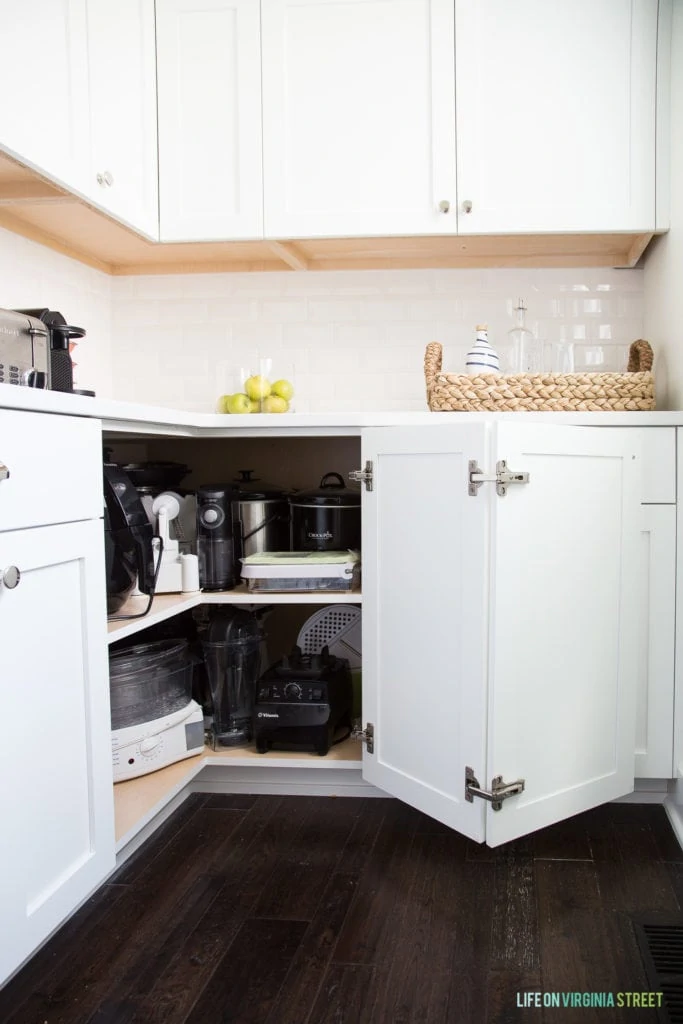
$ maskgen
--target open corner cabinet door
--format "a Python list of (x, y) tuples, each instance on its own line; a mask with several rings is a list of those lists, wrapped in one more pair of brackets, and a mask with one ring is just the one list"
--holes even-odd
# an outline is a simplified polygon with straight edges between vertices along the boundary
[(363, 776), (369, 782), (478, 842), (484, 841), (485, 813), (482, 801), (468, 802), (465, 795), (465, 765), (484, 764), (486, 741), (486, 681), (489, 518), (486, 503), (468, 498), (468, 459), (485, 460), (489, 428), (484, 424), (441, 423), (437, 426), (370, 428), (362, 434), (362, 463), (372, 462), (373, 486), (363, 494), (363, 722), (372, 728), (372, 750), (363, 750)]
[(524, 780), (524, 792), (504, 801), (499, 810), (487, 802), (486, 842), (493, 847), (633, 791), (634, 783), (636, 688), (638, 665), (640, 585), (640, 465), (638, 444), (633, 432), (624, 429), (503, 422), (495, 426), (492, 464), (505, 460), (509, 471), (528, 473), (528, 483), (508, 486), (505, 497), (496, 496), (494, 484), (483, 485), (492, 492), (492, 519), (488, 745), (486, 777), (478, 779), (487, 790), (501, 774), (504, 784)]
[[(372, 462), (372, 490), (363, 494), (364, 648), (363, 710), (372, 745), (363, 754), (363, 776), (374, 785), (475, 840), (497, 846), (633, 790), (640, 555), (640, 475), (633, 432), (603, 428), (463, 421), (426, 427), (373, 429), (363, 432), (362, 460)], [(478, 788), (490, 792), (497, 777), (510, 784), (523, 780), (524, 790), (495, 804), (466, 790), (466, 769)], [(497, 486), (497, 471), (528, 475), (528, 481)], [(472, 461), (488, 480), (472, 488), (470, 475)]]

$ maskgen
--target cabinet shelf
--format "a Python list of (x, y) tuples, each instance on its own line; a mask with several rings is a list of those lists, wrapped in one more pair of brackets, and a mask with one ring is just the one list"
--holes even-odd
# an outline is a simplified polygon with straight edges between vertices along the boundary
[[(342, 604), (362, 604), (362, 593), (358, 590), (339, 592), (310, 591), (304, 592), (281, 592), (266, 594), (257, 594), (248, 591), (245, 585), (241, 584), (233, 590), (223, 592), (182, 594), (162, 594), (155, 597), (149, 613), (142, 618), (125, 621), (108, 621), (107, 626), (109, 643), (125, 638), (187, 610), (202, 604), (279, 605)], [(144, 610), (149, 597), (140, 596), (129, 599), (118, 614), (136, 614)]]
[(258, 754), (253, 745), (216, 751), (207, 746), (202, 753), (138, 778), (116, 783), (114, 787), (116, 845), (121, 848), (190, 782), (206, 767), (262, 768), (267, 769), (283, 768), (294, 769), (360, 770), (362, 766), (362, 748), (361, 741), (349, 738), (334, 746), (325, 757), (301, 751), (270, 751), (265, 754)]

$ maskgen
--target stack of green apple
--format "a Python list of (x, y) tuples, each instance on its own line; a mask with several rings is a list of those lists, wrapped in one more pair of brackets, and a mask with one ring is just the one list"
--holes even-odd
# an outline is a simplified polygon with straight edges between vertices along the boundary
[(287, 379), (280, 379), (271, 384), (263, 375), (252, 375), (244, 381), (244, 391), (229, 395), (224, 395), (219, 398), (218, 409), (222, 413), (238, 414), (264, 412), (262, 413), (284, 413), (288, 411), (294, 391), (293, 385)]

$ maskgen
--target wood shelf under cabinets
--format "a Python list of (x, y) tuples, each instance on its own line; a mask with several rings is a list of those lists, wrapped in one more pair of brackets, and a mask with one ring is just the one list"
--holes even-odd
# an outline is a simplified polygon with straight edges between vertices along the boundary
[(155, 243), (140, 236), (75, 195), (49, 181), (31, 169), (0, 153), (0, 226), (38, 242), (111, 275), (283, 271), (495, 267), (633, 267), (654, 235), (650, 232), (471, 236), (459, 235), (242, 241), (228, 242)]
[(204, 767), (217, 766), (251, 768), (327, 769), (331, 771), (362, 768), (362, 748), (361, 741), (349, 738), (332, 747), (325, 757), (310, 753), (295, 751), (270, 751), (265, 754), (258, 754), (253, 745), (214, 751), (208, 746), (202, 753), (138, 778), (116, 783), (114, 787), (115, 821), (116, 843), (123, 846), (193, 780)]
[[(251, 593), (243, 583), (231, 591), (207, 593), (202, 592), (158, 595), (154, 597), (150, 612), (142, 618), (125, 621), (110, 620), (107, 624), (109, 644), (120, 640), (201, 604), (275, 605), (354, 604), (362, 603), (362, 594), (360, 590), (340, 592), (313, 591), (262, 593)], [(118, 614), (123, 615), (138, 614), (144, 610), (148, 601), (147, 595), (129, 598)]]

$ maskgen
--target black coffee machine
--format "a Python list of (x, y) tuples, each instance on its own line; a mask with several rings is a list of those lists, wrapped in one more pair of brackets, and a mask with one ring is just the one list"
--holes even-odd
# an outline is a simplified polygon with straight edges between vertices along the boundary
[(155, 574), (153, 542), (154, 531), (143, 507), (136, 489), (128, 477), (117, 464), (104, 463), (104, 491), (105, 555), (107, 590), (107, 607), (108, 615), (116, 614), (133, 590), (137, 579), (138, 588), (143, 594), (150, 595), (154, 594)]
[(51, 390), (70, 393), (74, 392), (73, 377), (73, 367), (70, 351), (70, 340), (86, 336), (85, 329), (67, 324), (66, 320), (60, 312), (43, 308), (18, 311), (36, 318), (44, 323), (49, 331), (50, 381), (49, 386)]

